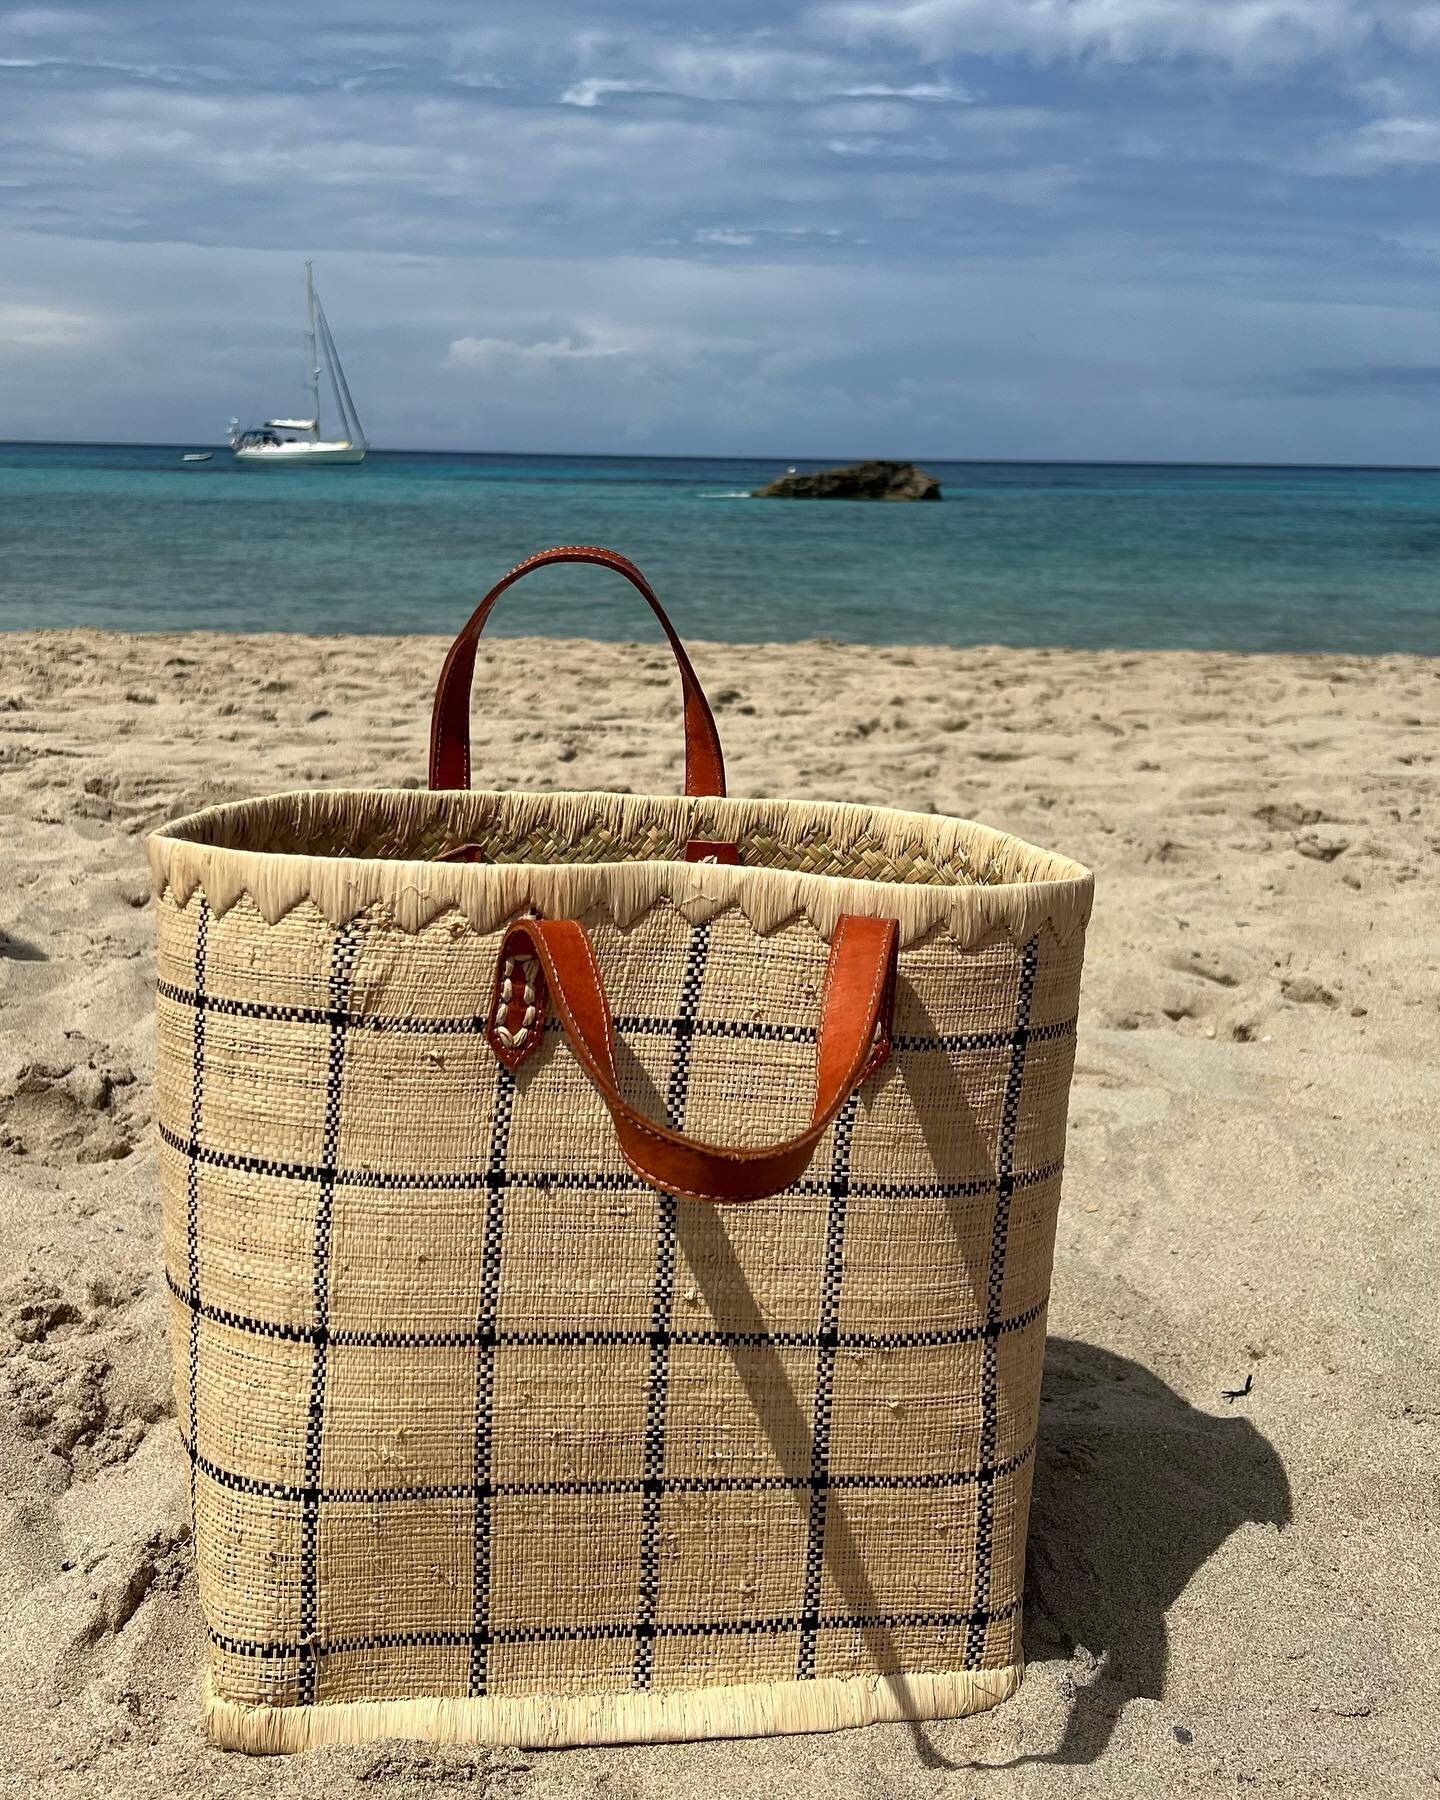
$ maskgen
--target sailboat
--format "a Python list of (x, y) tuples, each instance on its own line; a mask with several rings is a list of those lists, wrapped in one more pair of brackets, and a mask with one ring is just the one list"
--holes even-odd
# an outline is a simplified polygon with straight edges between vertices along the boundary
[[(232, 419), (228, 439), (236, 461), (254, 466), (299, 467), (360, 463), (364, 460), (368, 447), (321, 302), (315, 290), (311, 261), (305, 263), (310, 417), (267, 419), (261, 427), (242, 430), (238, 419)], [(317, 357), (317, 346), (328, 374), (342, 435), (330, 440), (321, 436), (319, 387), (321, 370)]]

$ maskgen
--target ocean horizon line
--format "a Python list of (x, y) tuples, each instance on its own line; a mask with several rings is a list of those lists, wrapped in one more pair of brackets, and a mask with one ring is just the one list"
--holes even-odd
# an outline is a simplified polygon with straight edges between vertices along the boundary
[[(559, 450), (539, 451), (390, 446), (369, 442), (368, 452), (389, 456), (493, 458), (509, 462), (566, 460), (698, 464), (721, 463), (817, 463), (828, 468), (866, 461), (931, 462), (957, 468), (1067, 468), (1209, 470), (1440, 475), (1440, 463), (1310, 462), (1226, 459), (957, 456), (921, 453), (907, 456), (880, 456), (872, 454), (814, 454), (791, 451), (736, 453)], [(220, 451), (228, 447), (222, 440), (213, 444), (200, 438), (146, 439), (0, 438), (0, 448), (155, 450), (185, 450), (197, 444)]]

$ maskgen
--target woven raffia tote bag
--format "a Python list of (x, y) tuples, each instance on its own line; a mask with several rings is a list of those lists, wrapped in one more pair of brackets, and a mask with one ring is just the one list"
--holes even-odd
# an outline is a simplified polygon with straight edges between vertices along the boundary
[[(763, 1734), (962, 1714), (1000, 1701), (1018, 1685), (1024, 1546), (1090, 875), (1079, 866), (973, 823), (855, 806), (727, 799), (713, 716), (676, 635), (634, 566), (606, 551), (567, 547), (522, 563), (484, 602), (450, 650), (435, 703), (429, 791), (306, 792), (212, 808), (164, 828), (149, 843), (159, 909), (158, 1100), (179, 1419), (189, 1454), (200, 1595), (209, 1642), (206, 1727), (218, 1744), (262, 1751), (389, 1736), (544, 1745)], [(599, 563), (627, 575), (661, 618), (683, 675), (687, 792), (683, 797), (469, 791), (468, 706), (477, 637), (496, 595), (528, 569), (553, 560)]]

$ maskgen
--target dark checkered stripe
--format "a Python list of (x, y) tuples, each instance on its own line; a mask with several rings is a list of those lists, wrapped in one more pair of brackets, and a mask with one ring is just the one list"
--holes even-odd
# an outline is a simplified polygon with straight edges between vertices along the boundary
[(697, 1347), (777, 1349), (898, 1350), (951, 1347), (1011, 1334), (1032, 1324), (1045, 1311), (1048, 1295), (1018, 1314), (968, 1325), (886, 1333), (851, 1331), (731, 1331), (720, 1329), (531, 1328), (501, 1327), (483, 1320), (473, 1330), (432, 1332), (336, 1329), (325, 1326), (280, 1323), (251, 1317), (197, 1300), (166, 1271), (166, 1283), (174, 1299), (191, 1313), (226, 1328), (285, 1341), (314, 1343), (318, 1337), (333, 1346), (403, 1350), (474, 1347), (487, 1350), (502, 1347)]
[(1034, 1443), (997, 1465), (952, 1471), (834, 1473), (826, 1467), (809, 1475), (657, 1476), (457, 1483), (421, 1487), (378, 1489), (294, 1485), (235, 1473), (199, 1454), (181, 1432), (181, 1437), (193, 1470), (229, 1491), (283, 1505), (419, 1503), (450, 1500), (484, 1502), (513, 1497), (560, 1498), (646, 1496), (652, 1488), (662, 1495), (673, 1493), (825, 1492), (835, 1490), (912, 1492), (941, 1491), (983, 1483), (991, 1483), (1023, 1467), (1033, 1455)]
[[(650, 1687), (653, 1667), (653, 1646), (661, 1580), (659, 1537), (665, 1471), (671, 1329), (678, 1244), (678, 1203), (674, 1195), (657, 1194), (655, 1267), (646, 1404), (641, 1540), (639, 1550), (639, 1584), (632, 1685), (642, 1691)], [(666, 1125), (683, 1130), (688, 1097), (691, 1048), (710, 944), (709, 922), (692, 929), (673, 1020), (674, 1045), (666, 1095)]]
[(852, 1093), (837, 1118), (834, 1126), (829, 1200), (822, 1270), (811, 1437), (811, 1487), (804, 1568), (804, 1589), (796, 1670), (797, 1680), (815, 1678), (816, 1639), (821, 1624), (819, 1606), (825, 1562), (831, 1480), (829, 1465), (834, 1371), (838, 1348), (844, 1238), (849, 1188), (849, 1161), (859, 1093)]
[[(299, 1633), (305, 1654), (300, 1673), (300, 1702), (315, 1701), (319, 1658), (313, 1649), (317, 1633), (319, 1569), (319, 1482), (324, 1432), (324, 1412), (329, 1350), (328, 1333), (329, 1271), (334, 1193), (342, 1108), (346, 1029), (339, 1023), (330, 1026), (319, 1177), (312, 1260), (313, 1318), (311, 1385), (307, 1411), (304, 1464), (306, 1482), (300, 1529)], [(346, 1008), (361, 940), (361, 933), (353, 923), (341, 928), (332, 943), (328, 981), (330, 1008), (339, 1013)]]
[[(480, 1035), (485, 1031), (486, 1014), (419, 1016), (374, 1013), (337, 1008), (307, 1007), (234, 998), (208, 993), (198, 979), (196, 987), (187, 988), (164, 982), (156, 984), (159, 997), (175, 1004), (223, 1016), (402, 1035)], [(619, 1034), (714, 1038), (812, 1045), (817, 1041), (817, 1027), (754, 1021), (696, 1017), (693, 1010), (675, 1015), (615, 1015), (614, 1026)], [(915, 1053), (968, 1054), (1013, 1047), (1014, 1031), (1002, 1030), (948, 1034), (895, 1034), (891, 1041), (892, 1054)], [(1034, 1043), (1074, 1036), (1077, 1020), (1073, 1017), (1025, 1030), (1027, 1041)], [(562, 1029), (559, 1019), (549, 1017), (545, 1030), (555, 1033)]]
[(492, 1502), (496, 1492), (490, 1476), (492, 1450), (493, 1406), (503, 1243), (503, 1181), (515, 1096), (515, 1080), (512, 1071), (497, 1063), (486, 1186), (486, 1206), (482, 1237), (482, 1284), (476, 1331), (473, 1450), (472, 1583), (472, 1624), (468, 1690), (471, 1697), (485, 1695), (488, 1685), (488, 1632), (492, 1555)]
[[(186, 1182), (186, 1235), (189, 1288), (193, 1298), (188, 1336), (188, 1410), (192, 1440), (197, 1432), (198, 1391), (201, 1323), (199, 1247), (199, 1186), (200, 1158), (197, 1151), (187, 1155)], [(202, 895), (197, 915), (194, 959), (196, 1007), (193, 1028), (190, 1142), (198, 1147), (202, 1127), (205, 1063), (205, 990), (208, 930), (210, 915), (208, 904)], [(195, 1518), (195, 1470), (192, 1463), (190, 1485), (191, 1519)]]
[[(489, 1187), (522, 1187), (540, 1191), (655, 1192), (642, 1178), (625, 1171), (487, 1170), (412, 1173), (366, 1169), (336, 1168), (328, 1173), (335, 1187), (357, 1186), (389, 1191), (477, 1191)], [(157, 1132), (164, 1147), (201, 1164), (254, 1176), (314, 1184), (326, 1177), (325, 1167), (207, 1146), (161, 1125)], [(995, 1189), (994, 1175), (957, 1181), (887, 1181), (863, 1178), (850, 1180), (849, 1193), (854, 1197), (897, 1200), (956, 1199), (975, 1197)], [(1029, 1171), (1017, 1172), (1012, 1178), (1016, 1190), (1054, 1179), (1062, 1170), (1058, 1160)], [(809, 1197), (829, 1195), (830, 1180), (810, 1177), (793, 1185), (786, 1193)]]
[[(412, 1630), (318, 1640), (310, 1647), (286, 1641), (241, 1639), (207, 1629), (213, 1647), (230, 1655), (269, 1660), (293, 1660), (305, 1650), (316, 1657), (402, 1648), (472, 1648), (477, 1634), (488, 1647), (593, 1641), (620, 1641), (635, 1636), (634, 1621), (605, 1621), (592, 1624), (502, 1627), (480, 1633), (458, 1629)], [(821, 1614), (814, 1627), (822, 1631), (858, 1630), (891, 1632), (918, 1628), (960, 1629), (1002, 1622), (1018, 1614), (1022, 1602), (1018, 1598), (988, 1612), (927, 1610), (892, 1613)], [(666, 1639), (795, 1634), (806, 1622), (798, 1615), (728, 1620), (660, 1621), (653, 1628), (653, 1637)]]

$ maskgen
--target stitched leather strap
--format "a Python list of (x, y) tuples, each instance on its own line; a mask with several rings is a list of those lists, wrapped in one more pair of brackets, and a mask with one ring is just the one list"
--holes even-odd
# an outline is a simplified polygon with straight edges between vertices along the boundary
[(454, 640), (441, 671), (432, 714), (429, 775), (430, 789), (468, 788), (470, 784), (470, 701), (477, 641), (498, 598), (522, 576), (538, 568), (555, 563), (592, 563), (623, 575), (646, 600), (667, 637), (680, 672), (684, 698), (685, 761), (685, 794), (723, 797), (726, 791), (722, 749), (711, 709), (679, 637), (644, 576), (627, 558), (599, 546), (558, 546), (524, 559), (491, 589)]
[(621, 1097), (615, 1061), (612, 1015), (588, 934), (577, 921), (520, 919), (510, 926), (501, 945), (486, 1035), (497, 1058), (513, 1071), (540, 1045), (548, 1002), (553, 1002), (578, 1062), (609, 1108), (623, 1158), (647, 1183), (669, 1194), (721, 1203), (750, 1201), (778, 1193), (801, 1178), (824, 1132), (851, 1094), (889, 1055), (899, 929), (895, 921), (843, 915), (835, 928), (820, 1003), (814, 1100), (810, 1125), (788, 1141), (759, 1147), (713, 1145), (646, 1118)]

